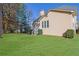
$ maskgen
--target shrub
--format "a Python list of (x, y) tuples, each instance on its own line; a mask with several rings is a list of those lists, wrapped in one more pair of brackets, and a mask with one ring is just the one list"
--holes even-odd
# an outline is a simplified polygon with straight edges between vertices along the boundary
[(38, 35), (42, 35), (42, 29), (38, 29)]
[(74, 30), (72, 29), (68, 29), (63, 35), (63, 37), (68, 38), (73, 38), (74, 36)]
[(79, 27), (77, 30), (76, 28), (76, 33), (79, 34)]

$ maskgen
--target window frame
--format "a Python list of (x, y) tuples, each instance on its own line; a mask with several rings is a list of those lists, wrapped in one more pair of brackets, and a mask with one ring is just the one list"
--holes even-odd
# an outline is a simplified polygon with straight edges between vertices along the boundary
[(49, 21), (47, 19), (47, 28), (49, 28)]
[(49, 28), (49, 20), (45, 20), (47, 21), (42, 21), (42, 28)]

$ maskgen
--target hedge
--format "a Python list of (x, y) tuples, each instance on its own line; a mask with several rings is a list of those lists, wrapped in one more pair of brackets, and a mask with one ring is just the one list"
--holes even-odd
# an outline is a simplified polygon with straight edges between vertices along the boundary
[(74, 36), (74, 30), (72, 29), (68, 29), (63, 35), (63, 37), (68, 38), (73, 38)]
[(38, 29), (38, 35), (42, 35), (42, 29)]

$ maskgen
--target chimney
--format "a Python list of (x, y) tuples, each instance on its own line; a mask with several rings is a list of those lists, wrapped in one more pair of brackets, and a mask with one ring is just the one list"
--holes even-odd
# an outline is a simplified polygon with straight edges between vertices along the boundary
[(45, 16), (45, 11), (43, 10), (40, 11), (40, 16)]

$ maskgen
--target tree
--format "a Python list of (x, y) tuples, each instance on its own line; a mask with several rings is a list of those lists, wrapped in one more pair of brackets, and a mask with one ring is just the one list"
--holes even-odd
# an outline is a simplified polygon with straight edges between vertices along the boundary
[(19, 8), (17, 10), (17, 16), (18, 28), (22, 34), (24, 32), (25, 33), (29, 33), (30, 27), (29, 21), (31, 16), (31, 12), (26, 8), (25, 9), (25, 4), (20, 4)]
[(16, 9), (17, 9), (19, 5), (14, 3), (3, 3), (2, 6), (2, 13), (3, 21), (3, 25), (4, 33), (10, 32), (14, 32), (14, 31), (16, 28), (16, 23), (17, 25), (16, 20)]
[(31, 14), (32, 16), (31, 11), (30, 12), (27, 8), (27, 11), (24, 4), (19, 4), (15, 3), (17, 4), (13, 3), (4, 3), (0, 5), (1, 8), (0, 9), (2, 11), (0, 11), (2, 14), (1, 18), (2, 16), (2, 21), (3, 29), (4, 33), (8, 33), (11, 32), (12, 33), (19, 29), (20, 29), (20, 32), (27, 32), (27, 34), (30, 29), (30, 25), (29, 22), (30, 24), (29, 20), (31, 19)]
[(2, 4), (0, 4), (0, 38), (3, 33), (2, 22)]

